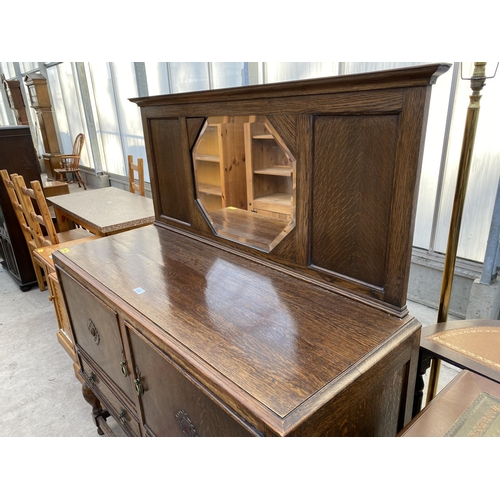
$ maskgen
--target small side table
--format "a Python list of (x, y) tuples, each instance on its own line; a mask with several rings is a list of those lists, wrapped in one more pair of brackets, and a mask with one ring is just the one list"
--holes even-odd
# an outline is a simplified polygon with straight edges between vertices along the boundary
[(397, 436), (401, 437), (500, 437), (500, 384), (464, 369), (414, 418), (410, 422)]
[(465, 369), (500, 383), (500, 320), (460, 320), (434, 324), (422, 328), (421, 335), (419, 363), (417, 373), (413, 412), (414, 417), (420, 410), (422, 405), (424, 384), (423, 378), (433, 359), (440, 359), (461, 369)]

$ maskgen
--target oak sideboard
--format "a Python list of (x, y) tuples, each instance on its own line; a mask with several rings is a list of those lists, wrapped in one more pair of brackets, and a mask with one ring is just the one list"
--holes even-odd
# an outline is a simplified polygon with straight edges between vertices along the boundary
[(80, 361), (84, 396), (91, 405), (98, 432), (111, 433), (106, 420), (110, 415), (128, 436), (395, 436), (411, 418), (420, 336), (420, 323), (407, 313), (406, 298), (419, 175), (432, 84), (450, 65), (434, 64), (386, 71), (274, 84), (130, 99), (141, 109), (155, 213), (155, 224), (86, 243), (52, 254)]

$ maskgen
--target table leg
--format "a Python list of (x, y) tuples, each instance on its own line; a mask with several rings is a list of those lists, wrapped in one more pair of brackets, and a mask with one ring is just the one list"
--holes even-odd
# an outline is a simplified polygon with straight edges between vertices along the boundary
[(92, 417), (97, 429), (98, 434), (103, 436), (104, 432), (100, 427), (99, 422), (99, 418), (101, 417), (105, 420), (109, 416), (109, 412), (102, 408), (99, 400), (87, 384), (88, 383), (82, 383), (82, 394), (86, 402), (90, 404), (92, 408)]
[(57, 226), (58, 232), (62, 232), (67, 231), (74, 228), (75, 227), (73, 222), (66, 218), (64, 214), (58, 207), (54, 207), (55, 217), (56, 215)]

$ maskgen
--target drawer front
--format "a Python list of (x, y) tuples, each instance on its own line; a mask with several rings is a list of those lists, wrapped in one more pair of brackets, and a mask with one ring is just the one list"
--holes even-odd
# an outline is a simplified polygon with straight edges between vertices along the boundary
[(139, 371), (135, 375), (139, 381), (138, 385), (142, 410), (144, 427), (149, 436), (245, 436), (258, 435), (254, 430), (223, 407), (222, 403), (218, 403), (203, 390), (196, 381), (184, 372), (165, 355), (161, 353), (147, 341), (134, 329), (127, 324), (127, 329), (134, 360), (134, 367)]
[(126, 371), (121, 371), (125, 357), (120, 332), (117, 313), (91, 292), (65, 273), (61, 271), (60, 276), (62, 289), (64, 293), (68, 307), (67, 311), (71, 322), (73, 335), (79, 350), (83, 350), (130, 399), (134, 398), (130, 377)]
[(84, 357), (81, 357), (81, 368), (88, 386), (93, 390), (102, 404), (110, 413), (116, 421), (124, 430), (129, 435), (140, 436), (140, 426), (132, 410), (125, 404), (119, 398), (108, 385), (104, 379), (99, 373), (98, 369), (92, 366), (91, 362), (87, 361)]

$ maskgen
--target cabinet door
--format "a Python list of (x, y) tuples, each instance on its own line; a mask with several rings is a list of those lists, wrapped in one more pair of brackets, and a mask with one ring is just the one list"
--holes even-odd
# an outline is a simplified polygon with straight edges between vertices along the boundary
[(151, 436), (241, 436), (258, 435), (255, 431), (227, 409), (214, 397), (210, 395), (193, 379), (164, 354), (151, 344), (129, 325), (126, 325), (133, 357), (133, 366), (136, 371), (135, 375), (142, 408), (144, 426), (147, 434)]
[(115, 385), (119, 387), (128, 398), (133, 402), (133, 391), (130, 377), (127, 370), (122, 370), (125, 357), (120, 332), (117, 313), (90, 291), (65, 273), (61, 271), (60, 276), (62, 288), (67, 304), (67, 311), (69, 316), (74, 337), (78, 350), (83, 350), (94, 363), (102, 369)]

